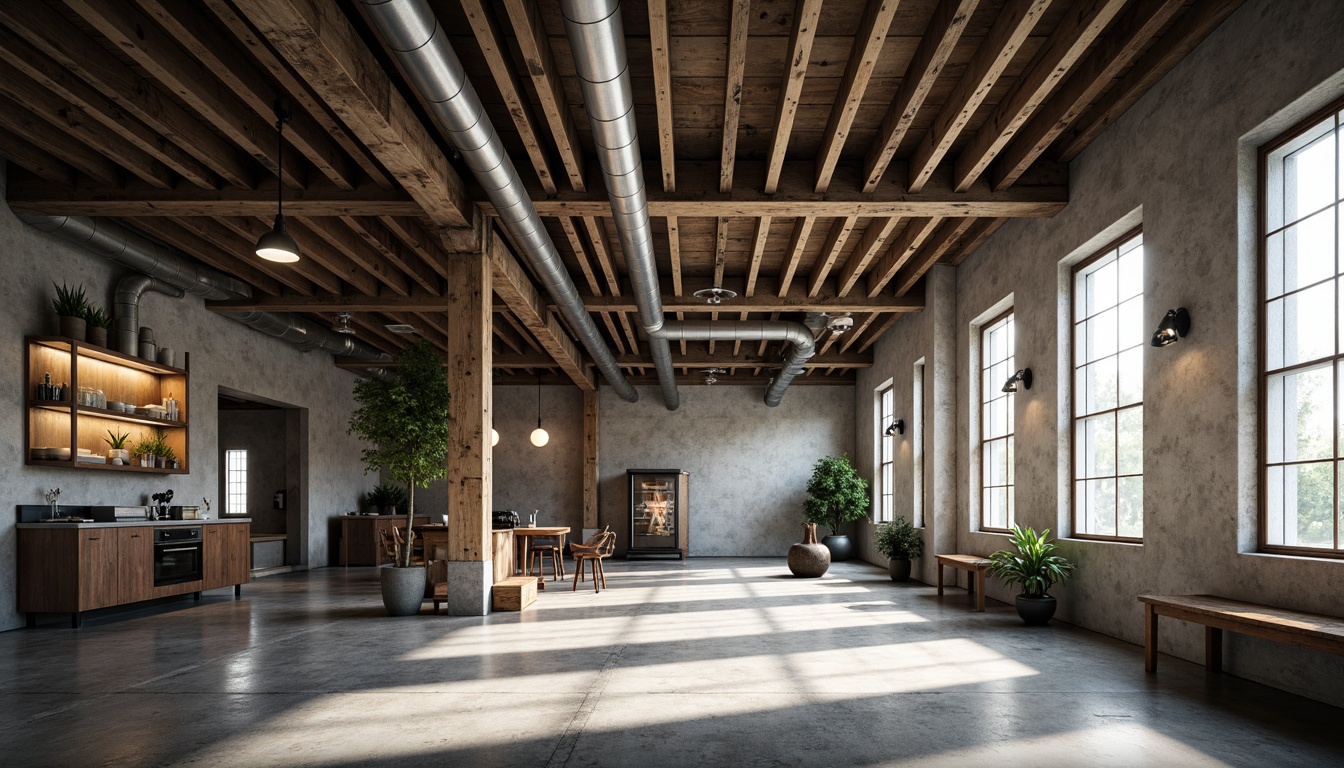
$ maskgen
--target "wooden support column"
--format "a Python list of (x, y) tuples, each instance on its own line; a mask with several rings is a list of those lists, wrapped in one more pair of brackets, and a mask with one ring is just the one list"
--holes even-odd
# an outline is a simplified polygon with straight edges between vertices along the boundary
[(598, 488), (599, 476), (598, 462), (599, 440), (599, 390), (583, 391), (584, 401), (584, 460), (583, 477), (584, 499), (582, 529), (583, 540), (587, 540), (599, 526)]
[(453, 615), (486, 615), (490, 610), (492, 581), (491, 546), (492, 463), (489, 431), (492, 421), (492, 274), (488, 256), (484, 251), (454, 254), (447, 284), (447, 370), (451, 396), (447, 485), (449, 492), (448, 612)]

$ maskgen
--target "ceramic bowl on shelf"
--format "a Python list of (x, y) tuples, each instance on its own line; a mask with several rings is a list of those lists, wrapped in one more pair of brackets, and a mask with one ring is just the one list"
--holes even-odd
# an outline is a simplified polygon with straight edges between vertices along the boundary
[(125, 409), (125, 403), (118, 401), (108, 401), (107, 405), (107, 409), (115, 411), (123, 412)]

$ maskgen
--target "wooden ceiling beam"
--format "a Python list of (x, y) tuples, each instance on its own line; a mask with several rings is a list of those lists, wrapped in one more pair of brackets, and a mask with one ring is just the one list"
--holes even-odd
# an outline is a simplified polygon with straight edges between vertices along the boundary
[(342, 216), (339, 220), (368, 246), (377, 252), (391, 268), (410, 278), (414, 284), (428, 293), (437, 295), (442, 293), (443, 286), (439, 277), (416, 252), (405, 246), (385, 226), (380, 219), (374, 217)]
[(780, 91), (780, 96), (777, 104), (770, 149), (767, 158), (766, 176), (763, 191), (767, 194), (775, 194), (779, 181), (779, 173), (786, 155), (789, 139), (797, 113), (817, 26), (819, 22), (822, 0), (797, 0), (789, 43), (789, 57)]
[(729, 220), (723, 216), (716, 219), (713, 279), (715, 285), (720, 285), (724, 277), (727, 259), (728, 232)]
[(756, 218), (751, 255), (749, 261), (744, 290), (742, 295), (748, 298), (754, 296), (757, 281), (772, 220), (770, 216)]
[(1127, 68), (1185, 4), (1183, 0), (1141, 0), (1116, 18), (1112, 29), (1003, 150), (991, 167), (991, 186), (997, 190), (1007, 188), (1017, 180), (1025, 170), (1051, 146), (1055, 141), (1107, 87), (1111, 86), (1120, 72)]
[[(430, 234), (423, 224), (413, 217), (397, 216), (379, 216), (379, 221), (405, 245), (419, 255), (422, 261), (442, 279), (448, 280), (446, 242), (441, 238), (437, 238)], [(446, 233), (461, 230), (442, 230)]]
[(870, 147), (865, 163), (864, 191), (870, 192), (876, 187), (952, 54), (980, 0), (941, 0), (929, 24), (901, 81), (900, 89), (884, 117), (877, 139)]
[(987, 240), (995, 232), (1010, 220), (1003, 218), (992, 219), (985, 218), (976, 221), (960, 238), (950, 251), (951, 256), (947, 257), (947, 263), (953, 266), (958, 266)]
[(564, 233), (591, 293), (600, 294), (601, 290), (594, 272), (588, 255), (586, 246), (576, 227), (572, 217), (558, 217), (558, 221)]
[(625, 341), (613, 317), (613, 313), (604, 312), (597, 313), (603, 322), (607, 330), (610, 342), (618, 355), (626, 354)]
[(849, 349), (854, 346), (864, 333), (877, 319), (880, 316), (876, 314), (869, 314), (858, 319), (853, 329), (849, 332), (843, 335), (844, 341), (840, 349), (840, 354), (844, 354), (848, 353)]
[(930, 217), (909, 219), (905, 227), (883, 256), (868, 273), (867, 282), (867, 297), (872, 298), (879, 296), (882, 290), (914, 255), (939, 224), (940, 219)]
[[(410, 280), (407, 275), (380, 252), (354, 233), (343, 219), (332, 217), (310, 217), (299, 221), (300, 229), (305, 230), (326, 243), (332, 251), (340, 254), (346, 260), (375, 281), (397, 295), (408, 296), (411, 292)], [(364, 291), (373, 293), (383, 289), (375, 287), (372, 292), (361, 287)], [(347, 279), (352, 285), (356, 285), (355, 281)]]
[(121, 185), (124, 173), (121, 167), (87, 145), (78, 138), (52, 129), (46, 120), (40, 119), (28, 111), (18, 103), (0, 97), (0, 127), (25, 140), (41, 147), (47, 152), (99, 183), (115, 187)]
[(798, 266), (806, 247), (810, 235), (816, 219), (811, 216), (802, 216), (797, 219), (786, 251), (787, 255), (781, 274), (778, 290), (778, 295), (782, 297), (788, 294)]
[(848, 257), (842, 270), (839, 281), (838, 294), (843, 297), (849, 293), (887, 241), (901, 217), (883, 217), (870, 220), (860, 240)]
[(966, 191), (977, 181), (1003, 148), (1032, 116), (1114, 18), (1125, 4), (1126, 0), (1095, 0), (1070, 10), (1068, 15), (1052, 33), (1026, 73), (1018, 78), (1013, 88), (996, 107), (954, 163), (954, 191)]
[[(373, 339), (373, 345), (393, 354), (411, 343), (418, 334), (399, 334), (387, 331), (384, 325), (384, 319), (371, 316), (352, 315), (349, 324), (361, 332), (366, 343)], [(374, 363), (366, 360), (361, 360), (365, 367), (380, 367), (385, 364)], [(334, 322), (334, 316), (318, 316), (325, 322)], [(337, 364), (340, 365), (341, 358), (337, 358)]]
[[(686, 354), (672, 356), (674, 368), (693, 369), (721, 368), (730, 369), (745, 369), (761, 367), (779, 367), (782, 360), (752, 354), (742, 355), (712, 354), (697, 350)], [(873, 359), (871, 355), (851, 353), (847, 354), (818, 354), (803, 365), (807, 368), (832, 368), (850, 370), (873, 367)], [(493, 367), (507, 369), (522, 369), (554, 366), (554, 361), (544, 354), (514, 354), (495, 357)], [(622, 368), (649, 367), (649, 360), (637, 355), (621, 355), (616, 359)]]
[(819, 293), (844, 247), (850, 235), (858, 220), (854, 215), (835, 219), (829, 231), (820, 256), (810, 277), (808, 295), (813, 298)]
[(913, 289), (916, 284), (932, 266), (938, 262), (975, 221), (974, 219), (952, 219), (944, 222), (926, 242), (919, 252), (897, 273), (894, 279), (896, 296), (903, 296)]
[(613, 295), (620, 295), (621, 287), (620, 282), (615, 271), (603, 223), (595, 216), (583, 216), (584, 227), (596, 259), (607, 283), (608, 288)]
[[(402, 97), (348, 19), (336, 5), (315, 0), (234, 0), (234, 5), (278, 51), (315, 93), (336, 112), (357, 138), (367, 146), (437, 226), (470, 227), (474, 216), (461, 180), (408, 103)], [(384, 212), (359, 210), (354, 215), (380, 215)]]
[(630, 313), (624, 312), (618, 312), (616, 316), (626, 336), (630, 350), (633, 355), (639, 355), (640, 353), (637, 333), (635, 329), (636, 324), (632, 324), (630, 320)]
[(125, 219), (127, 225), (213, 268), (237, 277), (253, 286), (260, 293), (275, 298), (281, 293), (280, 282), (257, 267), (245, 262), (238, 252), (229, 250), (227, 244), (211, 241), (187, 229), (176, 222), (164, 219)]
[[(509, 386), (536, 387), (539, 383), (543, 386), (573, 386), (565, 376), (547, 373), (539, 377), (531, 373), (519, 372), (509, 369), (500, 369), (494, 375), (493, 382), (495, 386)], [(856, 379), (854, 370), (840, 370), (833, 376), (800, 376), (793, 380), (791, 386), (837, 386), (854, 387)], [(718, 378), (715, 387), (767, 387), (774, 377), (766, 375), (746, 375), (738, 374)], [(655, 386), (660, 383), (656, 375), (649, 373), (639, 373), (640, 369), (651, 369), (651, 365), (627, 367), (627, 381), (636, 386)], [(689, 374), (677, 374), (675, 380), (679, 386), (707, 386), (702, 372), (696, 371)], [(352, 360), (351, 364), (340, 366), (350, 370), (358, 370), (360, 365)], [(362, 368), (380, 367), (366, 362)]]
[(858, 347), (856, 351), (861, 354), (864, 353), (890, 329), (895, 323), (901, 319), (902, 315), (893, 314), (876, 327)]
[[(232, 274), (236, 274), (257, 286), (247, 275), (250, 270), (258, 270), (294, 292), (308, 297), (316, 292), (315, 287), (326, 291), (329, 287), (315, 283), (306, 276), (308, 270), (298, 271), (293, 264), (279, 264), (254, 258), (254, 252), (256, 239), (252, 237), (243, 237), (235, 230), (212, 219), (201, 217), (186, 217), (167, 220), (190, 232), (206, 243), (216, 245), (233, 256), (227, 263), (241, 264), (243, 269), (237, 270), (217, 264), (213, 265)], [(126, 220), (141, 222), (137, 226), (148, 227), (153, 218), (147, 217), (142, 219)], [(339, 291), (340, 281), (328, 276), (326, 280)]]
[(669, 252), (669, 258), (672, 276), (673, 295), (680, 296), (683, 292), (683, 284), (680, 243), (679, 222), (677, 216), (666, 216), (666, 224), (668, 232)]
[(1064, 136), (1058, 143), (1058, 159), (1069, 162), (1184, 58), (1234, 11), (1242, 5), (1243, 0), (1202, 0), (1191, 5), (1188, 10), (1181, 14), (1124, 77), (1103, 93), (1102, 97), (1065, 131)]
[(748, 32), (750, 21), (750, 0), (732, 0), (725, 79), (726, 83), (722, 130), (719, 187), (721, 193), (731, 192), (736, 162), (736, 149), (741, 109), (742, 90), (745, 71)]
[[(215, 77), (261, 121), (262, 128), (256, 138), (259, 147), (271, 148), (270, 132), (273, 128), (277, 89), (254, 60), (239, 49), (238, 42), (220, 29), (218, 22), (192, 3), (182, 3), (175, 0), (135, 0), (168, 33), (168, 37), (187, 51), (204, 72), (192, 72), (191, 77), (202, 82), (208, 89), (201, 94), (207, 98), (219, 91), (212, 85)], [(288, 142), (322, 174), (338, 188), (353, 189), (360, 181), (355, 165), (326, 129), (285, 94), (284, 100), (292, 115), (284, 133)], [(171, 46), (160, 47), (145, 39), (141, 44), (158, 60)], [(166, 67), (175, 63), (164, 61)]]
[(541, 130), (525, 92), (510, 60), (510, 52), (492, 10), (486, 6), (483, 0), (461, 0), (462, 9), (473, 32), (486, 63), (498, 88), (542, 187), (549, 193), (554, 193), (557, 189), (545, 148), (540, 141)]
[(547, 34), (535, 0), (504, 0), (504, 5), (509, 16), (517, 44), (523, 56), (543, 113), (573, 189), (579, 191), (586, 190), (583, 151), (578, 138), (577, 128), (566, 98)]
[(865, 11), (856, 34), (837, 98), (826, 125), (822, 146), (816, 157), (814, 191), (819, 193), (827, 191), (835, 168), (851, 127), (860, 107), (870, 77), (878, 61), (880, 53), (899, 4), (898, 0), (868, 0)]
[(58, 159), (45, 150), (24, 138), (0, 128), (0, 155), (9, 160), (11, 173), (16, 165), (54, 184), (75, 186), (78, 172), (62, 160)]
[(675, 155), (670, 64), (670, 48), (667, 5), (667, 0), (648, 0), (648, 13), (659, 140), (659, 148), (664, 192), (674, 192), (676, 188)]
[(531, 344), (524, 340), (523, 336), (507, 322), (499, 322), (499, 316), (509, 314), (496, 312), (495, 320), (492, 324), (492, 330), (495, 337), (503, 344), (517, 354), (522, 354), (524, 346), (531, 350)]
[[(382, 279), (366, 266), (365, 259), (353, 257), (349, 246), (353, 239), (348, 233), (332, 232), (329, 226), (314, 224), (312, 219), (287, 218), (288, 230), (299, 246), (301, 254), (300, 262), (307, 259), (332, 273), (361, 293), (375, 295), (379, 292), (379, 283), (386, 285), (390, 281)], [(401, 289), (388, 287), (400, 295), (408, 293), (403, 275)], [(265, 221), (257, 220), (257, 224), (266, 227)]]
[(0, 21), (73, 75), (82, 79), (127, 112), (236, 187), (247, 189), (255, 185), (256, 167), (252, 161), (173, 101), (162, 96), (155, 85), (139, 75), (53, 9), (40, 3), (0, 3)]
[[(182, 217), (175, 220), (183, 222), (200, 222), (203, 235), (208, 237), (206, 222), (212, 222), (242, 238), (242, 247), (245, 252), (250, 252), (261, 235), (272, 230), (272, 224), (260, 218), (226, 216), (209, 219), (202, 217)], [(298, 261), (276, 269), (286, 269), (311, 281), (320, 288), (330, 294), (337, 295), (343, 291), (343, 283), (338, 274), (311, 258), (302, 258)]]
[(909, 161), (906, 186), (913, 193), (920, 192), (929, 181), (943, 159), (1012, 61), (1050, 5), (1052, 0), (1008, 0), (1001, 11), (948, 99), (925, 134)]

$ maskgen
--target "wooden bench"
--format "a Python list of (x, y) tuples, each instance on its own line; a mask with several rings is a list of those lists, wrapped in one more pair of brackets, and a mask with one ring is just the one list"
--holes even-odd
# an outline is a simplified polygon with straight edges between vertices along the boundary
[(494, 584), (492, 588), (492, 609), (498, 611), (522, 611), (537, 600), (537, 578), (530, 576), (513, 576)]
[(978, 556), (954, 554), (936, 555), (937, 569), (937, 592), (939, 596), (943, 595), (943, 570), (944, 566), (966, 571), (969, 575), (968, 593), (977, 595), (977, 611), (985, 612), (985, 592), (986, 570), (991, 564), (990, 560)]
[(1222, 670), (1222, 631), (1227, 631), (1344, 656), (1344, 619), (1271, 607), (1208, 595), (1185, 595), (1173, 596), (1141, 595), (1138, 599), (1145, 604), (1145, 669), (1149, 672), (1156, 672), (1158, 648), (1158, 616), (1166, 616), (1205, 625), (1206, 668), (1214, 673)]
[(285, 566), (285, 549), (288, 535), (282, 534), (251, 534), (249, 540), (251, 555), (251, 568), (255, 570)]

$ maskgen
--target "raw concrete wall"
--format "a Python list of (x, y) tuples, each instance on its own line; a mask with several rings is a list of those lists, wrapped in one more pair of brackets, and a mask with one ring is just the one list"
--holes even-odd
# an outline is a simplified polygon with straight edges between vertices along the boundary
[[(23, 336), (56, 332), (49, 301), (52, 281), (84, 285), (90, 296), (109, 306), (114, 284), (127, 270), (70, 244), (24, 225), (4, 206), (0, 206), (0, 261), (7, 274), (0, 287), (0, 375), (0, 433), (8, 437), (0, 442), (0, 496), (6, 505), (41, 503), (44, 489), (61, 486), (63, 502), (73, 504), (146, 504), (150, 493), (170, 487), (184, 505), (209, 497), (218, 516), (219, 469), (217, 464), (218, 422), (217, 397), (220, 386), (309, 409), (307, 444), (300, 451), (311, 470), (305, 503), (310, 511), (308, 530), (297, 531), (307, 566), (328, 564), (329, 517), (355, 508), (362, 484), (358, 442), (345, 434), (352, 407), (353, 376), (334, 367), (329, 354), (307, 353), (208, 311), (198, 297), (175, 299), (149, 292), (142, 303), (141, 324), (154, 328), (160, 344), (191, 355), (191, 384), (187, 406), (190, 426), (190, 474), (159, 476), (25, 466), (23, 440), (25, 377)], [(15, 607), (16, 537), (13, 514), (0, 514), (0, 629), (16, 628), (23, 622)]]
[[(956, 315), (950, 322), (957, 336), (957, 492), (966, 500), (974, 481), (971, 439), (972, 320), (1008, 295), (1015, 300), (1018, 366), (1034, 369), (1036, 385), (1016, 398), (1016, 515), (1020, 524), (1069, 532), (1069, 348), (1062, 291), (1069, 283), (1065, 260), (1098, 248), (1132, 222), (1142, 222), (1145, 241), (1145, 323), (1154, 328), (1167, 308), (1188, 307), (1195, 321), (1191, 336), (1171, 348), (1144, 347), (1145, 427), (1144, 544), (1138, 545), (1065, 540), (1064, 550), (1080, 567), (1075, 580), (1055, 590), (1064, 620), (1136, 643), (1142, 642), (1143, 617), (1136, 595), (1206, 593), (1340, 616), (1344, 599), (1344, 562), (1255, 554), (1258, 499), (1256, 326), (1256, 147), (1344, 92), (1344, 52), (1337, 35), (1344, 26), (1344, 5), (1330, 0), (1288, 3), (1250, 0), (1071, 164), (1071, 205), (1054, 219), (1011, 221), (958, 270)], [(1230, 672), (1344, 706), (1344, 660), (1234, 635), (1227, 642), (1226, 665)], [(1007, 545), (1004, 536), (973, 531), (973, 504), (961, 503), (952, 516), (958, 551), (984, 555)], [(1163, 625), (1161, 651), (1201, 661), (1203, 632), (1198, 626), (1170, 620)], [(879, 343), (877, 367), (905, 377), (909, 345), (922, 345), (918, 325), (901, 323), (891, 335), (915, 334), (914, 340)], [(1013, 593), (996, 583), (990, 596), (1009, 601)]]
[(801, 540), (802, 504), (813, 464), (824, 455), (855, 454), (853, 386), (791, 386), (778, 408), (764, 405), (762, 386), (681, 386), (681, 406), (676, 412), (664, 409), (657, 388), (641, 387), (639, 403), (626, 403), (604, 388), (601, 396), (599, 460), (600, 522), (618, 532), (618, 555), (628, 545), (628, 504), (627, 469), (680, 469), (690, 472), (689, 535), (691, 556), (782, 556), (791, 543)]
[[(219, 424), (219, 439), (217, 459), (220, 467), (224, 466), (224, 453), (228, 450), (248, 450), (248, 492), (246, 513), (251, 519), (251, 532), (256, 533), (282, 534), (287, 532), (287, 511), (273, 509), (273, 495), (277, 490), (286, 489), (286, 419), (284, 410), (229, 410)], [(224, 499), (224, 481), (222, 472), (218, 498)]]

